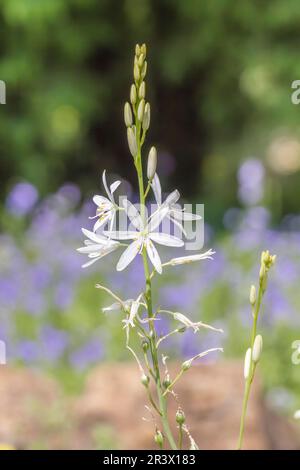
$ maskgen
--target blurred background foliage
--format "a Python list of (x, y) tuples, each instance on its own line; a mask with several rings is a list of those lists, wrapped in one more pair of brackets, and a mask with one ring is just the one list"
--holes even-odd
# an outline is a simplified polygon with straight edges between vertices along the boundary
[[(198, 1), (190, 0), (0, 0), (0, 77), (7, 85), (7, 104), (0, 107), (1, 245), (0, 250), (0, 337), (9, 344), (8, 357), (19, 363), (45, 367), (59, 376), (70, 389), (76, 388), (74, 375), (82, 377), (89, 367), (102, 359), (127, 359), (119, 314), (103, 318), (99, 309), (110, 301), (92, 287), (99, 280), (127, 296), (129, 290), (136, 289), (142, 277), (137, 264), (124, 279), (113, 271), (115, 265), (112, 261), (96, 264), (91, 273), (80, 269), (82, 259), (74, 250), (82, 243), (80, 227), (85, 226), (96, 208), (85, 199), (100, 189), (100, 176), (103, 169), (120, 174), (134, 184), (134, 170), (127, 146), (122, 105), (129, 95), (134, 45), (138, 42), (147, 42), (149, 63), (147, 89), (153, 115), (147, 145), (156, 144), (159, 151), (159, 171), (165, 191), (178, 187), (189, 201), (205, 202), (206, 245), (215, 247), (217, 254), (214, 262), (159, 280), (162, 303), (223, 327), (226, 355), (241, 357), (244, 352), (249, 324), (248, 288), (257, 278), (260, 250), (268, 248), (278, 255), (278, 266), (272, 282), (262, 325), (266, 348), (262, 365), (264, 384), (279, 407), (290, 410), (299, 405), (300, 373), (290, 362), (291, 342), (300, 335), (299, 310), (299, 248), (300, 146), (299, 107), (291, 103), (291, 82), (300, 78), (299, 43), (300, 8), (297, 0)], [(178, 345), (170, 344), (171, 352), (187, 357), (200, 349), (195, 335), (191, 335)], [(204, 338), (200, 345), (219, 346), (219, 339)]]
[(297, 0), (260, 2), (247, 0), (238, 3), (233, 0), (208, 2), (168, 0), (123, 0), (116, 2), (108, 0), (0, 0), (1, 27), (0, 35), (0, 77), (7, 83), (7, 105), (0, 108), (1, 193), (5, 193), (15, 179), (24, 178), (38, 187), (42, 194), (55, 190), (66, 180), (77, 182), (87, 193), (92, 187), (91, 177), (104, 167), (117, 172), (125, 166), (134, 178), (129, 159), (123, 122), (123, 103), (128, 94), (133, 50), (135, 42), (147, 42), (149, 51), (148, 91), (152, 107), (151, 141), (156, 143), (169, 168), (168, 185), (178, 185), (189, 198), (202, 196), (202, 201), (209, 202), (208, 218), (218, 225), (225, 208), (237, 203), (235, 173), (239, 159), (253, 154), (267, 161), (270, 177), (266, 203), (274, 207), (275, 221), (284, 213), (296, 210), (299, 190), (300, 147), (298, 119), (299, 109), (291, 104), (291, 82), (299, 76), (298, 43), (300, 12)]

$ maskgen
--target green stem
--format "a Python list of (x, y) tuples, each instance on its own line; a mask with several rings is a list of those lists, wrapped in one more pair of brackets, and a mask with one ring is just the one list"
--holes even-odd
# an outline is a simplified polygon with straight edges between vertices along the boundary
[[(242, 412), (240, 424), (240, 428), (238, 444), (237, 450), (241, 450), (243, 442), (244, 433), (247, 410), (251, 387), (253, 381), (255, 370), (255, 365), (252, 360), (252, 355), (251, 357), (250, 372), (248, 377), (246, 381), (243, 400)], [(253, 322), (251, 334), (251, 350), (252, 352), (256, 334), (257, 326), (257, 322), (260, 308), (263, 295), (263, 290), (260, 284), (259, 290), (258, 297), (253, 315)]]
[[(156, 332), (154, 326), (153, 321), (149, 321), (150, 333), (150, 349), (155, 377), (155, 381), (159, 405), (159, 410), (161, 415), (161, 419), (165, 434), (172, 449), (176, 451), (177, 447), (168, 422), (167, 411), (167, 402), (163, 395), (160, 373), (156, 343)], [(137, 120), (136, 125), (136, 135), (138, 151), (135, 161), (138, 179), (141, 210), (141, 216), (144, 223), (146, 223), (145, 204), (145, 195), (142, 164), (141, 155), (141, 145), (144, 139), (144, 135), (141, 142), (140, 136), (141, 126)], [(149, 319), (153, 318), (152, 297), (151, 279), (147, 255), (145, 248), (144, 248), (142, 253), (146, 286), (146, 290), (145, 294), (148, 314)]]

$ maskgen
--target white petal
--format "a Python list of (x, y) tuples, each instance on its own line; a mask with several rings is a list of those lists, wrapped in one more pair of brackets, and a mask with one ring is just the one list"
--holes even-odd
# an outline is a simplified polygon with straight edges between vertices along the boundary
[(151, 183), (152, 188), (155, 198), (157, 204), (160, 205), (162, 204), (162, 194), (160, 181), (158, 176), (157, 173), (156, 173), (152, 181), (152, 185)]
[(162, 206), (157, 210), (155, 211), (153, 215), (151, 215), (148, 221), (148, 225), (147, 228), (148, 232), (153, 232), (159, 226), (162, 221), (166, 216), (169, 212), (169, 207), (167, 206)]
[(178, 220), (193, 221), (202, 219), (203, 218), (199, 215), (191, 213), (186, 212), (183, 210), (176, 209), (172, 209), (170, 213), (171, 216)]
[(177, 265), (186, 264), (192, 262), (199, 261), (205, 259), (213, 259), (212, 257), (215, 252), (211, 249), (207, 251), (208, 252), (193, 255), (180, 257), (171, 259), (167, 264), (170, 265)]
[(174, 236), (164, 233), (155, 232), (152, 232), (148, 234), (150, 239), (159, 244), (173, 247), (180, 247), (184, 245), (184, 242), (178, 238)]
[(181, 233), (182, 233), (186, 238), (187, 234), (181, 222), (173, 218), (171, 214), (170, 214), (166, 217), (168, 217), (170, 221), (171, 220), (174, 225), (178, 227)]
[(98, 206), (106, 205), (110, 206), (112, 205), (110, 200), (103, 196), (99, 195), (95, 195), (93, 198), (93, 202)]
[(96, 234), (95, 233), (88, 230), (84, 228), (82, 228), (82, 230), (83, 234), (89, 238), (89, 239), (93, 241), (97, 244), (106, 244), (108, 241), (108, 239), (100, 235)]
[(104, 187), (110, 201), (112, 200), (112, 195), (108, 187), (106, 179), (106, 170), (104, 170), (102, 175), (102, 179)]
[(85, 268), (91, 265), (96, 262), (99, 258), (97, 258), (99, 257), (95, 258), (82, 265), (82, 268)]
[(132, 224), (137, 230), (141, 231), (143, 227), (143, 222), (141, 217), (140, 214), (136, 208), (131, 202), (124, 198), (123, 202), (123, 206), (126, 212), (128, 217), (130, 220)]
[(122, 182), (118, 180), (111, 184), (110, 189), (111, 194), (113, 195), (113, 194), (117, 189), (120, 185), (121, 183)]
[(163, 204), (165, 205), (165, 204), (170, 206), (176, 203), (180, 197), (180, 194), (178, 190), (176, 189), (171, 193), (169, 194)]
[(139, 234), (139, 232), (133, 231), (114, 231), (104, 230), (104, 232), (103, 233), (111, 238), (118, 240), (125, 240), (134, 239), (138, 238)]
[(93, 245), (88, 245), (84, 247), (81, 247), (77, 249), (78, 252), (83, 253), (89, 254), (90, 253), (99, 252), (103, 247), (103, 245), (95, 244), (91, 244)]
[(142, 242), (141, 238), (131, 243), (122, 254), (118, 262), (116, 267), (117, 271), (121, 271), (127, 267), (137, 255), (141, 247)]
[(145, 242), (147, 253), (154, 267), (159, 274), (163, 273), (162, 272), (162, 266), (160, 258), (158, 253), (154, 245), (150, 239), (148, 237)]
[(112, 217), (112, 213), (110, 212), (105, 215), (99, 218), (94, 225), (93, 230), (95, 232), (105, 225), (111, 218)]

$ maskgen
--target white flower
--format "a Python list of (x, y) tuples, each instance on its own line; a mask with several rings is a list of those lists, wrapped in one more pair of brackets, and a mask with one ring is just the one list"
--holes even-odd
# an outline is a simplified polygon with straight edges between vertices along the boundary
[(178, 238), (165, 233), (155, 232), (162, 220), (168, 212), (168, 207), (166, 206), (156, 211), (148, 220), (145, 225), (140, 214), (136, 208), (126, 199), (123, 202), (124, 208), (132, 224), (136, 229), (136, 231), (118, 231), (114, 232), (108, 231), (104, 232), (114, 239), (121, 240), (134, 240), (126, 249), (121, 256), (117, 265), (117, 270), (121, 271), (127, 267), (132, 262), (135, 257), (145, 249), (151, 262), (158, 273), (162, 273), (162, 265), (161, 260), (153, 242), (163, 245), (175, 247), (180, 247), (184, 245), (184, 242)]
[(160, 181), (158, 176), (156, 172), (151, 184), (155, 198), (157, 204), (159, 208), (167, 206), (169, 208), (167, 216), (180, 230), (183, 234), (187, 235), (183, 227), (183, 221), (189, 221), (200, 220), (201, 216), (191, 213), (185, 212), (185, 210), (178, 207), (177, 202), (180, 197), (180, 193), (176, 190), (169, 194), (164, 202), (162, 202), (162, 193)]
[(193, 262), (206, 259), (213, 259), (212, 255), (216, 253), (211, 249), (203, 253), (201, 253), (193, 255), (180, 257), (171, 259), (171, 260), (164, 264), (165, 266), (169, 265), (174, 266), (183, 264), (187, 264)]
[(181, 313), (177, 312), (174, 312), (173, 315), (174, 319), (180, 322), (188, 328), (192, 328), (194, 331), (194, 333), (198, 332), (200, 328), (204, 328), (209, 329), (220, 332), (224, 332), (222, 331), (224, 330), (215, 328), (214, 327), (202, 322), (193, 322), (187, 317)]
[(108, 238), (90, 231), (86, 229), (82, 228), (83, 234), (87, 236), (88, 240), (84, 240), (85, 246), (77, 249), (80, 253), (87, 254), (91, 260), (81, 266), (84, 268), (89, 266), (99, 259), (110, 253), (120, 246), (119, 242), (108, 239)]
[(121, 181), (116, 181), (110, 185), (110, 188), (108, 188), (106, 177), (106, 170), (104, 170), (102, 177), (103, 184), (108, 197), (100, 196), (102, 195), (95, 195), (93, 198), (93, 202), (98, 206), (96, 211), (96, 215), (90, 218), (98, 218), (98, 219), (94, 226), (93, 231), (96, 232), (99, 228), (103, 226), (110, 221), (110, 229), (112, 229), (114, 222), (116, 213), (119, 208), (115, 202), (114, 197), (114, 193), (121, 183)]
[(140, 302), (142, 295), (141, 293), (138, 298), (136, 300), (132, 301), (131, 300), (131, 304), (129, 314), (127, 318), (121, 321), (124, 323), (124, 328), (129, 328), (129, 326), (134, 327), (134, 321), (138, 313), (139, 308), (142, 303)]
[(121, 310), (122, 308), (126, 310), (129, 310), (134, 300), (133, 299), (129, 299), (121, 302), (116, 302), (112, 304), (109, 306), (102, 308), (102, 310), (105, 314), (107, 312)]

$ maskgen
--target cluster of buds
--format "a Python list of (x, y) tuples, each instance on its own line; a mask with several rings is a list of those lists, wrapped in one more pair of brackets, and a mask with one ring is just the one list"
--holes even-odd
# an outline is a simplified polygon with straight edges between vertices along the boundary
[(252, 362), (255, 366), (259, 361), (262, 353), (263, 345), (263, 341), (262, 337), (259, 333), (255, 338), (253, 346), (253, 348), (248, 348), (245, 355), (244, 366), (244, 377), (247, 381), (252, 371)]
[(263, 251), (261, 255), (261, 264), (259, 276), (260, 284), (262, 288), (262, 291), (265, 292), (267, 285), (267, 275), (269, 270), (274, 264), (276, 260), (276, 255), (270, 255), (269, 251), (267, 250), (268, 251)]
[[(133, 71), (134, 82), (131, 86), (130, 91), (130, 102), (126, 102), (124, 108), (124, 121), (127, 128), (127, 137), (129, 149), (135, 160), (139, 151), (137, 135), (142, 131), (143, 132), (142, 143), (145, 139), (145, 135), (150, 125), (150, 104), (145, 100), (146, 96), (146, 87), (145, 78), (147, 70), (146, 51), (146, 44), (141, 45), (137, 44), (135, 50), (134, 64)], [(147, 176), (150, 183), (151, 182), (156, 172), (157, 160), (157, 153), (155, 147), (151, 147), (148, 158)]]

